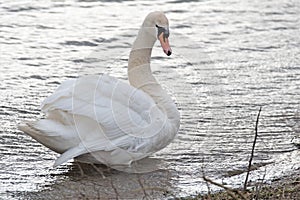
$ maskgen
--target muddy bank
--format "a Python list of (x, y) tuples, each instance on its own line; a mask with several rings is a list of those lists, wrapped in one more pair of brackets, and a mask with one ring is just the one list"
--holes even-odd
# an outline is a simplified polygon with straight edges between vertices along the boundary
[[(100, 165), (94, 166), (84, 164), (80, 164), (81, 168), (75, 163), (70, 171), (66, 174), (69, 178), (57, 182), (47, 187), (43, 190), (38, 192), (21, 192), (7, 195), (9, 198), (20, 199), (104, 199), (180, 199), (184, 200), (209, 199), (235, 199), (229, 193), (230, 192), (223, 191), (215, 193), (184, 196), (172, 192), (172, 187), (170, 183), (172, 177), (174, 173), (163, 170), (159, 170), (155, 172), (140, 174), (129, 174), (110, 169)], [(253, 199), (258, 197), (258, 199), (285, 199), (287, 200), (300, 198), (300, 172), (296, 172), (290, 176), (283, 177), (279, 179), (272, 180), (269, 184), (261, 182), (253, 183), (250, 189), (246, 192), (239, 190), (247, 199)], [(241, 199), (237, 194), (236, 199)]]
[(111, 169), (101, 165), (94, 166), (86, 164), (80, 164), (74, 163), (70, 171), (61, 176), (67, 176), (68, 178), (58, 181), (45, 187), (47, 188), (37, 192), (20, 192), (8, 195), (8, 198), (21, 199), (95, 199), (154, 199), (162, 199), (172, 195), (170, 193), (171, 189), (170, 182), (171, 172), (163, 170), (141, 174), (131, 174)]
[(291, 175), (273, 180), (268, 184), (263, 181), (255, 183), (252, 183), (252, 186), (246, 192), (241, 189), (227, 191), (223, 191), (215, 193), (193, 196), (181, 198), (183, 200), (193, 200), (204, 199), (202, 200), (211, 199), (215, 200), (228, 199), (270, 199), (293, 200), (300, 199), (300, 172), (298, 171)]

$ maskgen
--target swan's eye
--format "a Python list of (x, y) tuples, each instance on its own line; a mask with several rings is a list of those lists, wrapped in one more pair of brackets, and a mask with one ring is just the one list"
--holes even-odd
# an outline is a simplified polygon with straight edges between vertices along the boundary
[(163, 37), (165, 38), (168, 38), (169, 36), (169, 30), (167, 28), (161, 27), (157, 25), (156, 26), (158, 30), (157, 36), (158, 38), (160, 34), (163, 33)]

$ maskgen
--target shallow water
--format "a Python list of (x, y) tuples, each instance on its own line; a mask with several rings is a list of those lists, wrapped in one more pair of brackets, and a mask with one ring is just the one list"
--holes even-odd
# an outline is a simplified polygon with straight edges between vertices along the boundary
[[(291, 142), (300, 135), (300, 47), (299, 29), (300, 25), (300, 4), (294, 0), (274, 1), (223, 1), (190, 1), (172, 0), (165, 3), (158, 1), (81, 1), (76, 2), (62, 1), (28, 1), (20, 2), (0, 1), (0, 45), (1, 49), (0, 70), (0, 86), (1, 90), (0, 105), (0, 150), (0, 197), (5, 198), (42, 191), (70, 179), (70, 172), (75, 166), (71, 163), (55, 168), (51, 167), (57, 155), (17, 130), (16, 125), (22, 121), (42, 117), (39, 107), (44, 98), (50, 95), (62, 81), (86, 74), (108, 73), (122, 79), (126, 79), (126, 63), (131, 45), (146, 14), (154, 10), (164, 10), (170, 21), (170, 41), (174, 54), (170, 57), (165, 57), (157, 43), (153, 53), (152, 70), (160, 82), (173, 96), (180, 110), (182, 119), (181, 128), (177, 139), (169, 146), (152, 157), (164, 162), (164, 170), (170, 172), (167, 177), (167, 187), (175, 194), (181, 195), (205, 192), (207, 188), (202, 179), (203, 172), (210, 177), (237, 186), (243, 182), (244, 174), (227, 177), (246, 169), (253, 141), (256, 116), (261, 105), (262, 107), (254, 163), (261, 167), (249, 178), (256, 180), (263, 177), (264, 170), (268, 181), (300, 169), (299, 153)], [(110, 175), (121, 179), (130, 175), (114, 173)]]

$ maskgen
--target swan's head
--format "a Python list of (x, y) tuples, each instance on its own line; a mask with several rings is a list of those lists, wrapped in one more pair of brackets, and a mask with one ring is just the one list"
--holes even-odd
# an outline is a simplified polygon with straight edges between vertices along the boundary
[(159, 11), (154, 11), (156, 12), (151, 12), (146, 18), (143, 25), (143, 26), (151, 29), (149, 29), (151, 33), (151, 34), (157, 38), (160, 42), (162, 48), (166, 55), (170, 56), (172, 53), (171, 47), (170, 47), (168, 39), (169, 37), (169, 23), (167, 18), (164, 13)]

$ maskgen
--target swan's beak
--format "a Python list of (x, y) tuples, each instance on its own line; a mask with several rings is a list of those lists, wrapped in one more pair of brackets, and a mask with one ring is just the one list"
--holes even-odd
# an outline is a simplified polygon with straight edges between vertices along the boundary
[(172, 53), (172, 51), (170, 47), (169, 42), (167, 37), (164, 37), (164, 33), (161, 33), (158, 38), (161, 44), (161, 46), (166, 55), (170, 56)]

